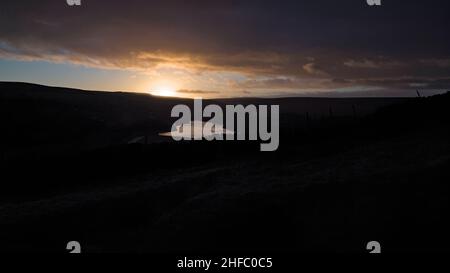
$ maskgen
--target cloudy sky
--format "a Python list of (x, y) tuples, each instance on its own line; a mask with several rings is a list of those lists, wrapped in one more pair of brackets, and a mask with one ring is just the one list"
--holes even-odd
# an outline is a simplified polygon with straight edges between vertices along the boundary
[(78, 7), (67, 6), (66, 0), (16, 0), (2, 2), (0, 9), (0, 81), (20, 81), (97, 90), (149, 92), (190, 97), (279, 96), (311, 95), (326, 96), (393, 96), (414, 95), (417, 88), (426, 92), (437, 92), (450, 89), (450, 2), (446, 0), (382, 0), (382, 7), (367, 6), (366, 0), (327, 1), (323, 0), (272, 1), (196, 0), (186, 1), (120, 0), (81, 0), (82, 5)]

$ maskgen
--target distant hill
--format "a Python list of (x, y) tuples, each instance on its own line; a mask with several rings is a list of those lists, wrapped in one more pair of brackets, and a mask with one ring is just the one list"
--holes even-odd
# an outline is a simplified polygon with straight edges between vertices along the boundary
[(0, 83), (0, 121), (3, 127), (1, 139), (7, 148), (41, 147), (46, 151), (50, 146), (60, 149), (64, 149), (74, 145), (83, 147), (102, 146), (123, 141), (136, 132), (154, 132), (167, 128), (167, 122), (164, 117), (171, 114), (164, 111), (174, 102), (168, 99), (165, 100), (144, 94), (130, 93), (85, 91), (73, 89), (51, 87), (21, 83)]
[[(0, 121), (2, 125), (2, 132), (1, 140), (4, 150), (17, 155), (32, 151), (36, 153), (87, 149), (106, 146), (113, 144), (124, 143), (137, 136), (146, 135), (151, 139), (156, 138), (158, 133), (170, 130), (173, 121), (170, 117), (171, 108), (178, 103), (188, 104), (192, 101), (187, 99), (157, 97), (146, 94), (134, 93), (87, 91), (67, 88), (51, 87), (25, 83), (0, 82)], [(297, 124), (304, 121), (306, 115), (312, 119), (317, 119), (331, 115), (340, 116), (349, 116), (353, 115), (364, 116), (374, 112), (381, 107), (409, 100), (402, 98), (284, 98), (274, 99), (240, 98), (232, 99), (211, 100), (210, 103), (227, 104), (277, 104), (281, 106), (281, 122)]]

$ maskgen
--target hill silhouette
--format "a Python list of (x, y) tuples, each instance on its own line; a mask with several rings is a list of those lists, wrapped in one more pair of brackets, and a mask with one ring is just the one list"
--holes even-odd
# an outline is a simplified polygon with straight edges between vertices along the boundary
[[(448, 189), (450, 158), (449, 127), (450, 93), (426, 98), (396, 99), (325, 99), (307, 98), (261, 99), (257, 98), (213, 100), (214, 103), (280, 104), (281, 139), (279, 151), (271, 153), (260, 153), (256, 142), (175, 142), (157, 138), (157, 133), (171, 128), (170, 109), (175, 104), (192, 102), (185, 99), (152, 97), (144, 94), (94, 92), (16, 83), (0, 83), (2, 138), (0, 209), (0, 240), (4, 251), (65, 251), (64, 245), (75, 237), (81, 242), (85, 252), (264, 251), (327, 252), (364, 252), (367, 241), (380, 240), (385, 252), (412, 251), (443, 251), (448, 243)], [(138, 135), (148, 135), (148, 144), (127, 144), (127, 140)]]
[[(13, 148), (12, 154), (19, 156), (22, 147), (40, 149), (39, 152), (46, 153), (63, 150), (68, 152), (72, 146), (78, 149), (104, 147), (109, 145), (125, 143), (137, 135), (146, 135), (152, 140), (156, 140), (159, 132), (170, 130), (171, 125), (174, 120), (170, 118), (170, 112), (173, 106), (179, 104), (191, 104), (191, 100), (184, 99), (155, 97), (147, 94), (87, 91), (65, 88), (50, 87), (32, 84), (0, 82), (1, 121), (4, 127), (1, 143), (8, 143), (6, 148)], [(347, 116), (354, 115), (363, 116), (373, 112), (380, 107), (404, 100), (395, 98), (344, 99), (305, 98), (262, 99), (253, 98), (235, 99), (212, 100), (208, 102), (223, 105), (228, 103), (235, 104), (281, 104), (282, 115), (296, 119), (301, 123), (305, 123), (305, 114), (312, 119), (320, 119), (329, 115), (330, 108), (336, 116)]]

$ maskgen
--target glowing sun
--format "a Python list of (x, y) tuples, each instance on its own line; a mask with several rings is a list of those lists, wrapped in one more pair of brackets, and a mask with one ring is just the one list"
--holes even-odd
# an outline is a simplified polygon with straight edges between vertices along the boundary
[(150, 93), (153, 95), (158, 96), (172, 97), (177, 95), (176, 88), (172, 87), (174, 86), (166, 85), (160, 85), (155, 87), (154, 87)]

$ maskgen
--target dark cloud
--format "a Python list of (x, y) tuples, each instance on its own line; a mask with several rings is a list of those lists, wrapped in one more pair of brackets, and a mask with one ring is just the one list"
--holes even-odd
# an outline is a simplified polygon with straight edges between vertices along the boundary
[(442, 0), (383, 1), (382, 7), (369, 7), (364, 0), (332, 1), (319, 0), (303, 1), (259, 1), (209, 0), (183, 1), (113, 0), (105, 1), (83, 0), (81, 7), (68, 7), (65, 0), (51, 0), (29, 1), (17, 0), (2, 3), (0, 14), (0, 58), (42, 59), (58, 62), (70, 62), (94, 66), (148, 69), (163, 62), (200, 70), (236, 71), (251, 75), (261, 75), (267, 78), (263, 81), (249, 82), (243, 85), (298, 88), (307, 87), (337, 88), (357, 84), (398, 88), (406, 88), (417, 82), (430, 87), (448, 87), (448, 82), (441, 80), (450, 75), (450, 18), (450, 2)]
[(369, 86), (381, 86), (399, 89), (446, 89), (450, 87), (450, 77), (446, 78), (398, 78), (376, 79), (370, 79), (354, 80), (353, 84)]

